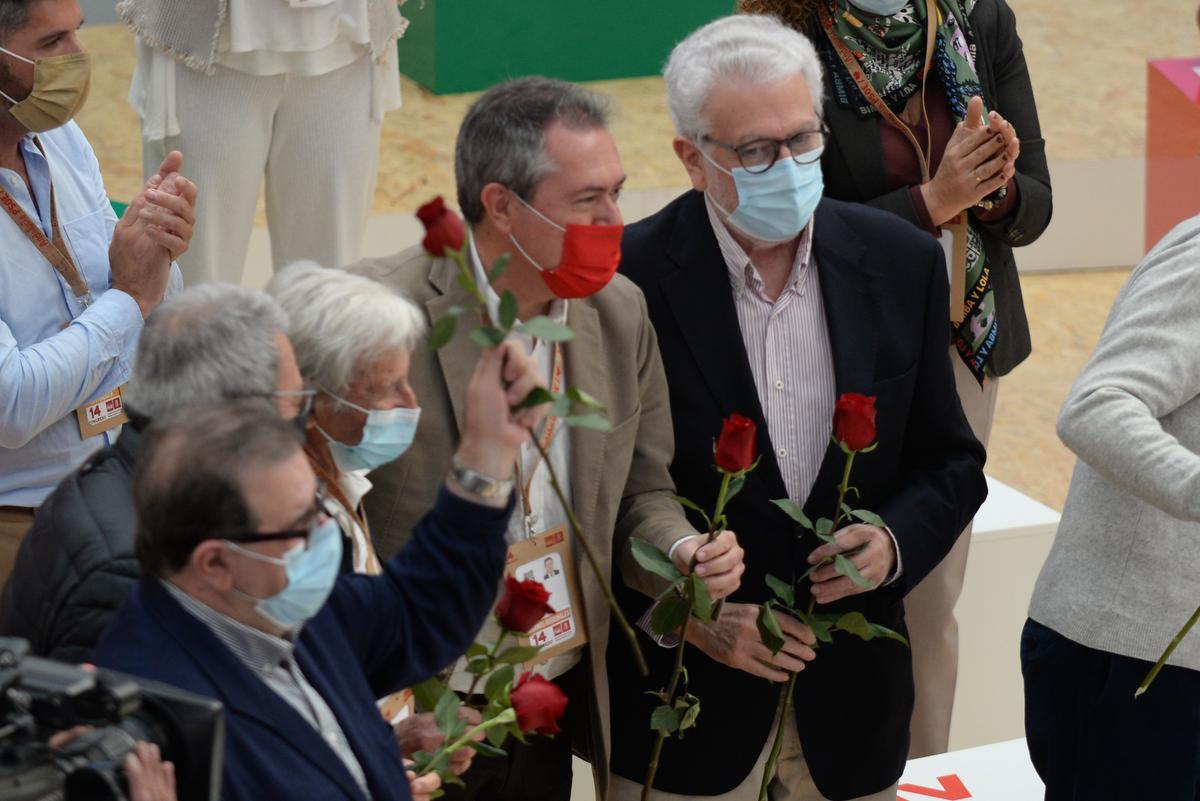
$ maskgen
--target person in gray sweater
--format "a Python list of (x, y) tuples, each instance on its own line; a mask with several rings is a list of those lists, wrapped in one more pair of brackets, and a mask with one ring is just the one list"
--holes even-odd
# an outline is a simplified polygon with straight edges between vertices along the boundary
[(1021, 644), (1028, 746), (1034, 764), (1046, 785), (1046, 799), (1200, 801), (1200, 635), (1184, 638), (1147, 694), (1135, 700), (1135, 690), (1163, 649), (1200, 602), (1200, 219), (1199, 215), (1178, 225), (1138, 264), (1116, 300), (1098, 347), (1070, 392), (1058, 419), (1058, 436), (1079, 457), (1056, 539), (1037, 582)]

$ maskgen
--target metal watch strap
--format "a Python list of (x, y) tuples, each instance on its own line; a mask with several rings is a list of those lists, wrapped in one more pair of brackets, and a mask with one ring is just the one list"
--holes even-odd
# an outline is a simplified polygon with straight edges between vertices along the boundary
[(456, 454), (452, 460), (452, 469), (451, 474), (454, 478), (467, 492), (485, 499), (505, 498), (512, 492), (514, 483), (511, 479), (502, 480), (480, 472), (464, 465), (460, 462)]

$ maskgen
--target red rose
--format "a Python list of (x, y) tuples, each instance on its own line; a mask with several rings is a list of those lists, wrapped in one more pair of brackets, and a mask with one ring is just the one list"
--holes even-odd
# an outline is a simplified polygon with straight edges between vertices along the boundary
[(512, 705), (517, 717), (517, 723), (522, 733), (533, 733), (546, 735), (560, 733), (558, 722), (564, 712), (569, 700), (558, 686), (541, 676), (526, 672), (520, 678), (510, 695)]
[(860, 451), (871, 445), (876, 440), (876, 418), (875, 397), (852, 393), (845, 393), (836, 400), (833, 423), (833, 437), (852, 451)]
[(440, 195), (419, 208), (416, 215), (424, 225), (426, 234), (422, 241), (422, 245), (429, 254), (439, 257), (445, 256), (447, 249), (461, 250), (465, 241), (465, 231), (463, 222), (457, 214), (447, 209)]
[(721, 470), (731, 473), (735, 473), (747, 470), (753, 465), (756, 457), (756, 426), (753, 421), (735, 412), (723, 421), (722, 430), (715, 446), (714, 461)]
[(508, 575), (505, 579), (505, 593), (497, 604), (495, 612), (501, 623), (508, 631), (526, 633), (543, 617), (556, 611), (546, 603), (551, 596), (540, 582), (530, 579), (520, 581)]

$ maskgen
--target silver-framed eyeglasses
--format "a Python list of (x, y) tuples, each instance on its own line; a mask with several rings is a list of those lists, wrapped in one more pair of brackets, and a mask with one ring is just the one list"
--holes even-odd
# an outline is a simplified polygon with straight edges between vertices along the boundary
[(718, 140), (706, 134), (701, 138), (711, 143), (735, 153), (741, 166), (750, 174), (760, 174), (766, 172), (781, 156), (783, 147), (786, 146), (793, 161), (799, 164), (809, 164), (818, 160), (829, 136), (829, 130), (822, 121), (818, 130), (799, 131), (786, 139), (757, 139), (735, 146)]

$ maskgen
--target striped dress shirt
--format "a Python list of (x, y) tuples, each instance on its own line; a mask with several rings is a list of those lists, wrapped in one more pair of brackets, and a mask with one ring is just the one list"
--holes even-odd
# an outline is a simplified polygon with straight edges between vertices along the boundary
[(813, 487), (831, 436), (836, 389), (831, 347), (817, 268), (812, 253), (813, 221), (802, 232), (791, 274), (780, 296), (773, 301), (766, 296), (764, 284), (751, 260), (729, 232), (706, 196), (706, 207), (728, 274), (743, 341), (775, 456), (790, 500), (803, 505)]

